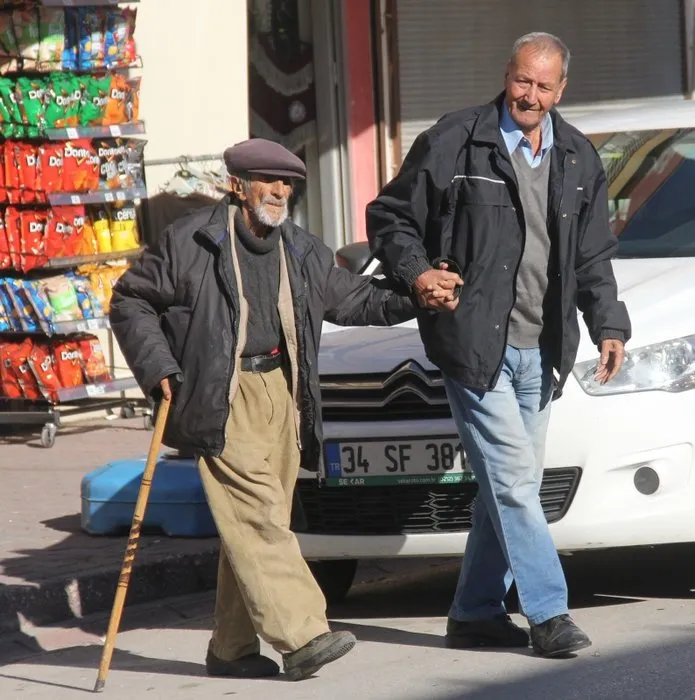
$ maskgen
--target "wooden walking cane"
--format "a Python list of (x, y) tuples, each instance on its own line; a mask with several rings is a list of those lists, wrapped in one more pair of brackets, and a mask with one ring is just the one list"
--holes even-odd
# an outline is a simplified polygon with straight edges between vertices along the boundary
[(114, 648), (116, 636), (118, 631), (136, 552), (155, 470), (170, 406), (172, 400), (164, 398), (161, 402), (136, 503), (128, 541), (126, 547), (122, 568), (119, 578), (104, 646), (97, 680), (95, 685), (94, 692), (100, 692), (104, 688)]

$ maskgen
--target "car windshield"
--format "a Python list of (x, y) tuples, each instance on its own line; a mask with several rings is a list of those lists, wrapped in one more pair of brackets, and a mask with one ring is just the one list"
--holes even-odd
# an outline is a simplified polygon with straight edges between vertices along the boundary
[(599, 153), (607, 176), (610, 220), (613, 232), (619, 239), (618, 258), (695, 257), (695, 129), (670, 129), (649, 131), (629, 131), (590, 135), (591, 139)]

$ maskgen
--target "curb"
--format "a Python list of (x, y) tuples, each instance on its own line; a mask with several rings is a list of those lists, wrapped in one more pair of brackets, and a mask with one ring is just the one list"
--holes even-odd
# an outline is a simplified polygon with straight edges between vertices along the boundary
[[(47, 582), (40, 586), (22, 585), (10, 585), (0, 586), (0, 635), (11, 634), (21, 631), (21, 620), (25, 619), (36, 625), (45, 625), (82, 617), (98, 612), (111, 611), (120, 572), (120, 563), (117, 569), (80, 574), (68, 580), (62, 579)], [(218, 569), (219, 545), (216, 541), (200, 552), (166, 556), (139, 564), (136, 557), (129, 585), (125, 606), (154, 601), (165, 598), (215, 589)]]

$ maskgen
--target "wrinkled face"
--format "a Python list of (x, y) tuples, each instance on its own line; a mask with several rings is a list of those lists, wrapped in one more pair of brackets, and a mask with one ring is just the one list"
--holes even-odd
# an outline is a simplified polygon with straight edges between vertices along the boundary
[(290, 178), (273, 175), (251, 174), (248, 181), (244, 181), (237, 177), (231, 176), (232, 190), (246, 209), (251, 220), (264, 226), (273, 227), (281, 225), (288, 217), (288, 202), (293, 190)]
[(505, 76), (505, 98), (511, 117), (523, 132), (530, 132), (536, 129), (553, 106), (559, 102), (567, 81), (562, 76), (562, 57), (560, 53), (543, 51), (532, 45), (525, 45), (518, 53), (516, 59), (508, 64)]

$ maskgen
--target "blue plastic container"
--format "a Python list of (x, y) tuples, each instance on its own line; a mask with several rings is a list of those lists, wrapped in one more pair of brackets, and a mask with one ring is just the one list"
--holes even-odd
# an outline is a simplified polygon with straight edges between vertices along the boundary
[[(218, 534), (207, 502), (196, 462), (192, 459), (160, 458), (156, 467), (143, 525), (144, 532), (160, 531), (169, 536), (192, 537), (210, 537)], [(86, 475), (81, 481), (81, 528), (88, 533), (96, 535), (107, 535), (127, 533), (131, 525), (142, 476), (146, 462), (144, 458), (114, 461)]]

